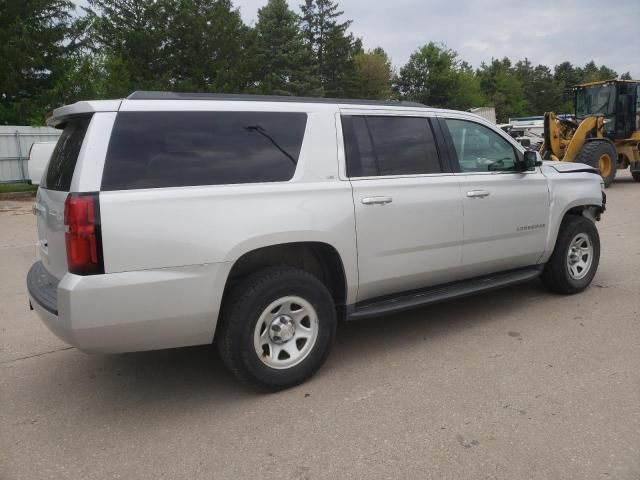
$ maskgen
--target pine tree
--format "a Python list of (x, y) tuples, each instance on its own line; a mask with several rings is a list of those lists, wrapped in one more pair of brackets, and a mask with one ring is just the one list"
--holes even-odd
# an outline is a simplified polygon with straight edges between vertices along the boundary
[(108, 96), (122, 96), (139, 89), (149, 89), (212, 92), (237, 92), (245, 90), (250, 83), (252, 62), (248, 53), (251, 38), (250, 29), (244, 25), (238, 11), (229, 0), (113, 0), (88, 0), (91, 7), (90, 18), (92, 35), (95, 40), (94, 49), (104, 56), (104, 65), (109, 82)]
[(169, 42), (169, 34), (167, 25), (171, 20), (164, 1), (140, 0), (133, 2), (129, 0), (88, 0), (87, 17), (89, 36), (92, 40), (91, 47), (96, 54), (101, 56), (104, 62), (107, 90), (104, 95), (115, 97), (128, 96), (133, 90), (150, 89), (166, 89), (169, 82), (169, 72), (167, 60), (167, 46)]
[(235, 8), (230, 0), (164, 0), (168, 17), (169, 40), (166, 48), (171, 88), (184, 91), (239, 93), (246, 90), (251, 82), (254, 70), (251, 48), (253, 41), (253, 34), (242, 21), (239, 11)]
[(73, 4), (67, 0), (21, 0), (17, 1), (0, 1), (0, 17), (3, 23), (0, 32), (0, 124), (41, 124), (44, 120), (46, 112), (58, 104), (52, 93), (57, 83), (64, 79), (69, 56), (76, 46), (71, 37)]
[(527, 105), (526, 113), (532, 115), (541, 115), (546, 112), (553, 111), (563, 103), (563, 87), (554, 77), (551, 71), (548, 67), (541, 65), (535, 66), (526, 58), (515, 63), (514, 73), (522, 85)]
[(302, 29), (304, 40), (314, 59), (314, 71), (318, 77), (325, 96), (341, 97), (347, 93), (346, 79), (353, 74), (355, 68), (354, 55), (362, 52), (362, 44), (360, 40), (355, 38), (348, 30), (352, 22), (349, 20), (342, 22), (338, 20), (345, 12), (338, 10), (338, 4), (330, 0), (307, 0), (300, 6), (302, 13)]
[(299, 26), (298, 16), (290, 10), (285, 0), (269, 0), (268, 4), (258, 11), (258, 20), (255, 27), (254, 59), (256, 64), (257, 82), (256, 90), (263, 94), (290, 95), (310, 95), (317, 92), (317, 82), (311, 73), (312, 59), (310, 52), (305, 46)]

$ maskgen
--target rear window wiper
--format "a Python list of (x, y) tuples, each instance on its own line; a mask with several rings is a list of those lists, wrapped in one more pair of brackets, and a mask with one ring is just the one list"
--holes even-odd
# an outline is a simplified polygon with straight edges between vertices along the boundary
[(284, 149), (278, 143), (274, 138), (270, 136), (264, 128), (259, 125), (252, 125), (244, 127), (247, 131), (252, 132), (256, 132), (260, 134), (266, 138), (282, 153), (288, 158), (290, 159), (294, 166), (297, 166), (297, 163), (293, 156)]

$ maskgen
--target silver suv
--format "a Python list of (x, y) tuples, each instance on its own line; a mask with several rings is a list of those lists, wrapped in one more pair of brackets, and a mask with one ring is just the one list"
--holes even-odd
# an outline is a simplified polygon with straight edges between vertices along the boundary
[(327, 356), (338, 321), (380, 316), (540, 277), (553, 292), (576, 293), (589, 286), (598, 266), (600, 245), (595, 223), (605, 207), (598, 171), (581, 164), (544, 162), (484, 119), (468, 113), (434, 109), (418, 104), (296, 98), (138, 92), (123, 100), (81, 102), (57, 109), (47, 123), (63, 130), (37, 194), (38, 258), (26, 277), (31, 304), (48, 327), (62, 340), (87, 352), (114, 353), (216, 343), (226, 365), (244, 382), (268, 392), (296, 385), (315, 373)]

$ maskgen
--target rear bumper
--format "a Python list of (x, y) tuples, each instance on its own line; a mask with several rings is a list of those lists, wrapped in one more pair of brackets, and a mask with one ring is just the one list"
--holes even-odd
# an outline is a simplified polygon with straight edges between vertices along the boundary
[(57, 301), (57, 288), (59, 281), (47, 271), (41, 261), (37, 261), (30, 269), (27, 276), (27, 287), (32, 302), (52, 315), (58, 316)]
[(224, 284), (231, 265), (226, 263), (85, 276), (80, 276), (67, 273), (59, 282), (47, 273), (41, 262), (36, 262), (31, 268), (27, 276), (29, 298), (34, 309), (46, 326), (63, 341), (84, 351), (95, 353), (117, 353), (168, 348), (210, 343), (213, 338)]

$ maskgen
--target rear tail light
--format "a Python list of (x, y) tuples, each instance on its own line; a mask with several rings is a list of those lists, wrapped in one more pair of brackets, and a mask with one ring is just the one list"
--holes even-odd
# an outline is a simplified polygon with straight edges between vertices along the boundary
[(100, 222), (100, 214), (98, 193), (84, 193), (80, 194), (69, 194), (66, 199), (64, 209), (65, 238), (68, 267), (69, 272), (80, 275), (91, 275), (104, 273), (104, 265), (102, 253), (102, 244)]

